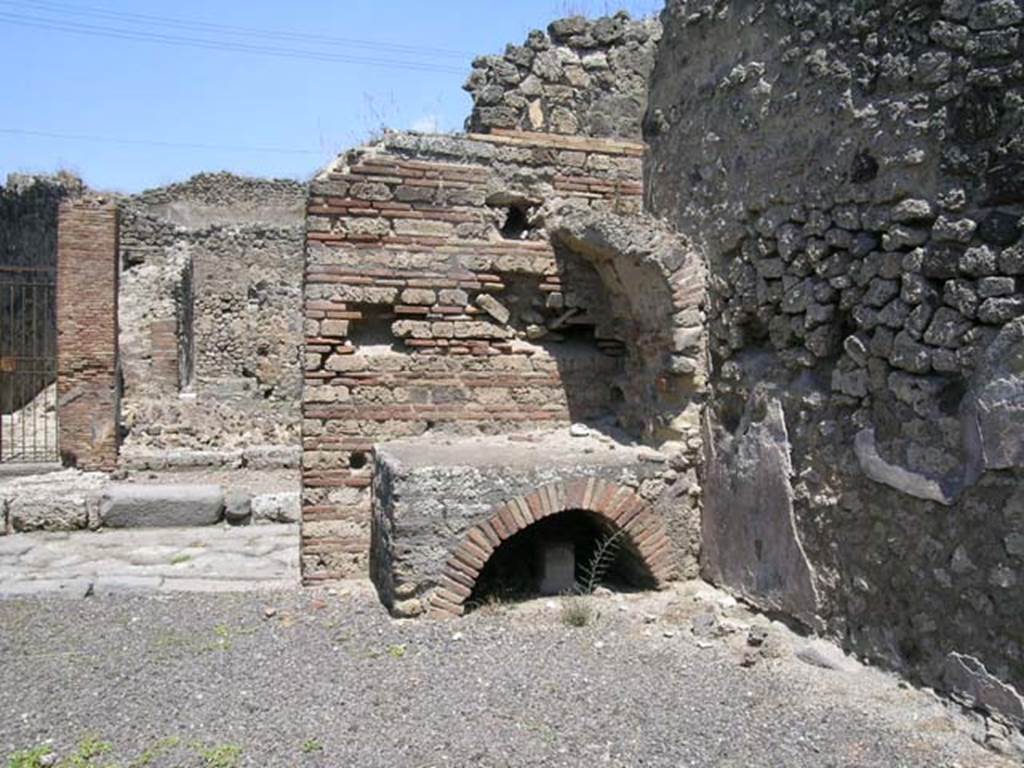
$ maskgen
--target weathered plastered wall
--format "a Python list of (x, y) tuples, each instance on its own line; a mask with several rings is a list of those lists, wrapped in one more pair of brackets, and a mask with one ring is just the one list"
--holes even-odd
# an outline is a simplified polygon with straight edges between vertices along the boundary
[(706, 416), (704, 574), (769, 608), (785, 610), (844, 639), (850, 647), (971, 699), (999, 697), (1011, 719), (1024, 720), (1020, 698), (987, 675), (1024, 688), (1024, 278), (1021, 218), (1024, 209), (1024, 68), (1020, 49), (1024, 8), (1017, 0), (913, 2), (673, 2), (663, 16), (664, 31), (646, 122), (649, 203), (702, 248), (709, 263), (709, 322), (712, 400)]
[(305, 385), (303, 409), (303, 567), (307, 581), (364, 573), (369, 556), (374, 444), (434, 432), (452, 435), (509, 433), (585, 421), (601, 426), (624, 424), (639, 432), (675, 438), (673, 487), (658, 490), (679, 497), (680, 571), (694, 570), (693, 491), (694, 426), (664, 420), (700, 388), (701, 365), (691, 357), (702, 344), (695, 309), (702, 299), (702, 272), (683, 247), (654, 222), (645, 222), (639, 235), (628, 225), (640, 211), (642, 145), (532, 133), (499, 133), (450, 137), (388, 134), (377, 144), (347, 154), (313, 181), (307, 224)]

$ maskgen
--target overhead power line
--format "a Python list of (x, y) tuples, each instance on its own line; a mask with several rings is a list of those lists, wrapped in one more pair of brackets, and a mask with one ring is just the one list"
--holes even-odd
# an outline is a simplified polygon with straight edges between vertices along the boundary
[(463, 60), (474, 55), (470, 52), (435, 47), (364, 40), (312, 33), (283, 30), (272, 30), (177, 18), (81, 6), (47, 0), (3, 0), (0, 4), (4, 5), (78, 16), (114, 20), (130, 24), (229, 34), (233, 36), (252, 37), (268, 40), (303, 42), (326, 46), (364, 49), (376, 51), (424, 56), (453, 58)]
[(239, 42), (221, 41), (151, 32), (115, 28), (69, 21), (63, 21), (4, 12), (0, 12), (0, 23), (47, 30), (65, 32), (116, 39), (209, 50), (335, 63), (360, 64), (417, 71), (459, 74), (463, 72), (463, 68), (423, 61), (344, 55), (308, 50), (257, 45)]
[(0, 127), (0, 134), (60, 139), (124, 145), (134, 145), (178, 149), (193, 149), (267, 154), (314, 155), (330, 154), (328, 152), (308, 149), (210, 144), (174, 142), (156, 140), (123, 138), (71, 133), (55, 132), (9, 127)]

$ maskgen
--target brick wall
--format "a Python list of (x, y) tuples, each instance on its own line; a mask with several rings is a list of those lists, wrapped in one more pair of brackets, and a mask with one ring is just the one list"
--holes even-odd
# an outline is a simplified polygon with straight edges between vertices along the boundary
[(58, 411), (61, 454), (65, 462), (89, 470), (110, 470), (116, 466), (118, 451), (117, 312), (118, 271), (118, 227), (116, 206), (102, 198), (85, 197), (64, 201), (59, 210), (57, 298), (58, 338)]
[(546, 201), (558, 199), (631, 215), (641, 208), (643, 146), (634, 143), (496, 130), (493, 134), (449, 137), (389, 134), (381, 143), (346, 154), (313, 181), (307, 216), (303, 430), (303, 568), (307, 582), (365, 574), (370, 547), (372, 452), (375, 442), (428, 432), (496, 434), (599, 418), (616, 407), (616, 383), (623, 370), (624, 344), (595, 271), (579, 256), (559, 250), (533, 219)]

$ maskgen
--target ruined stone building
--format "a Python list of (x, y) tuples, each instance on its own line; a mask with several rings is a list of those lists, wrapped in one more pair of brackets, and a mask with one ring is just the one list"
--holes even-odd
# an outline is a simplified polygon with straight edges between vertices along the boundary
[(141, 193), (121, 204), (120, 253), (123, 278), (120, 329), (125, 437), (121, 458), (130, 466), (153, 467), (202, 464), (236, 466), (297, 465), (298, 459), (299, 407), (302, 378), (299, 363), (302, 340), (301, 284), (306, 187), (298, 182), (236, 178), (227, 174), (200, 175), (187, 182)]
[[(615, 577), (638, 588), (701, 575), (766, 611), (782, 614), (860, 654), (1024, 726), (1024, 254), (1024, 57), (1020, 56), (1024, 6), (1017, 0), (878, 2), (670, 0), (660, 21), (566, 19), (497, 55), (478, 58), (466, 86), (475, 101), (463, 135), (388, 134), (342, 155), (304, 184), (213, 175), (112, 202), (59, 184), (4, 190), (0, 258), (34, 250), (57, 277), (55, 315), (59, 339), (87, 337), (78, 361), (60, 341), (53, 374), (59, 396), (60, 453), (85, 468), (302, 466), (302, 570), (307, 583), (369, 575), (396, 616), (456, 616), (525, 576), (550, 577), (568, 557), (584, 562), (602, 536), (620, 538)], [(90, 288), (107, 309), (60, 300), (85, 257), (112, 268)], [(6, 414), (32, 399), (7, 395)]]

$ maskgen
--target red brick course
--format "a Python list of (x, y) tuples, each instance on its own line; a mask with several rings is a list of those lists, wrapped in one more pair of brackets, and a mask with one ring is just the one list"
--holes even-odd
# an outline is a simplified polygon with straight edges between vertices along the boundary
[[(549, 484), (523, 496), (519, 496), (496, 505), (486, 521), (469, 530), (446, 564), (444, 573), (450, 579), (458, 582), (459, 589), (452, 589), (452, 585), (444, 582), (430, 595), (430, 615), (435, 618), (449, 618), (462, 615), (465, 609), (464, 605), (488, 559), (496, 548), (483, 533), (488, 527), (503, 531), (505, 540), (545, 516), (572, 510), (583, 510), (597, 514), (615, 529), (625, 531), (626, 546), (641, 560), (658, 586), (663, 586), (675, 576), (672, 544), (662, 520), (650, 506), (630, 488), (599, 479), (587, 478)], [(630, 509), (630, 515), (619, 517), (621, 509)]]
[(88, 470), (113, 470), (117, 464), (119, 441), (119, 414), (117, 322), (118, 280), (118, 215), (114, 204), (95, 198), (76, 198), (63, 201), (60, 208), (58, 226), (57, 311), (58, 341), (58, 416), (60, 453), (65, 462)]
[[(496, 132), (453, 139), (479, 148), (459, 164), (443, 153), (410, 158), (406, 151), (383, 148), (354, 152), (314, 182), (307, 209), (307, 262), (305, 271), (303, 572), (307, 581), (365, 574), (370, 546), (369, 499), (373, 465), (358, 473), (348, 471), (349, 457), (381, 440), (422, 434), (432, 424), (467, 423), (492, 432), (570, 422), (562, 370), (516, 350), (506, 328), (492, 319), (471, 296), (505, 292), (510, 275), (535, 279), (541, 298), (567, 291), (550, 241), (499, 239), (480, 232), (493, 226), (494, 209), (487, 204), (500, 174), (481, 159), (483, 143), (514, 157), (560, 196), (634, 210), (641, 206), (643, 144), (522, 132)], [(514, 503), (467, 541), (461, 552), (459, 574), (481, 565), (501, 540), (557, 507), (568, 495), (563, 490)], [(387, 323), (409, 362), (379, 370), (349, 337), (347, 322), (356, 327), (374, 317)], [(623, 352), (621, 342), (600, 338), (601, 367), (583, 374), (601, 380)], [(597, 156), (593, 169), (561, 162), (565, 151)], [(364, 490), (358, 502), (330, 502), (327, 496), (336, 490)], [(460, 596), (450, 589), (437, 599), (460, 606)], [(356, 449), (343, 440), (361, 440), (368, 445)]]

